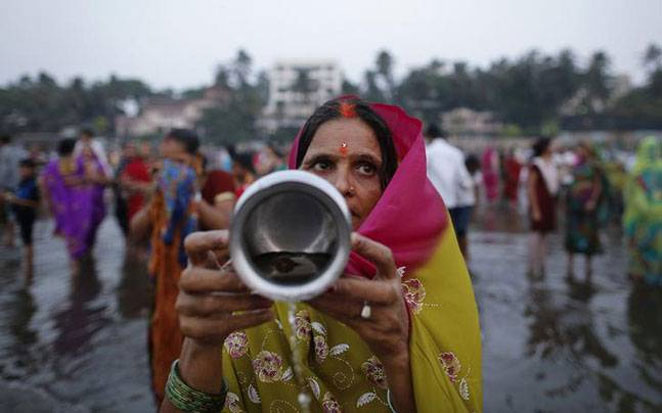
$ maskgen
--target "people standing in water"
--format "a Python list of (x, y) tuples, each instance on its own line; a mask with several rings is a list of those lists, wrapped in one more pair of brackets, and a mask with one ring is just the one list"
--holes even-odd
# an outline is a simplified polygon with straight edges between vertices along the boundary
[(96, 238), (96, 234), (97, 230), (104, 218), (106, 213), (106, 209), (104, 195), (106, 186), (110, 184), (113, 174), (103, 145), (99, 140), (94, 138), (94, 133), (92, 129), (88, 128), (83, 128), (80, 133), (80, 137), (76, 144), (74, 151), (77, 161), (81, 165), (84, 172), (85, 180), (85, 189), (88, 195), (91, 199), (93, 214), (92, 222), (93, 228), (93, 244)]
[(552, 159), (552, 141), (548, 138), (540, 138), (533, 144), (533, 158), (529, 166), (527, 188), (531, 234), (530, 238), (528, 272), (532, 276), (543, 276), (547, 251), (546, 238), (549, 233), (556, 229), (556, 199), (559, 188), (559, 173)]
[(181, 348), (182, 338), (175, 309), (175, 301), (179, 290), (178, 284), (182, 270), (187, 262), (184, 246), (184, 240), (188, 234), (199, 229), (222, 229), (228, 226), (229, 216), (211, 205), (205, 200), (200, 192), (198, 174), (202, 168), (197, 152), (199, 147), (199, 139), (195, 132), (185, 129), (172, 129), (162, 140), (160, 148), (163, 160), (156, 178), (156, 189), (150, 199), (145, 201), (145, 206), (135, 214), (130, 223), (130, 233), (133, 240), (137, 242), (151, 237), (151, 252), (149, 270), (155, 286), (155, 299), (149, 327), (149, 344), (150, 362), (153, 392), (159, 405), (163, 398), (165, 384), (171, 364), (178, 356)]
[(435, 124), (430, 124), (426, 130), (425, 137), (430, 142), (426, 148), (427, 164), (427, 173), (430, 180), (440, 194), (449, 212), (462, 254), (466, 260), (468, 256), (467, 233), (472, 209), (476, 201), (475, 196), (473, 181), (465, 165), (465, 157), (461, 150), (453, 146), (447, 142), (445, 133)]
[(18, 175), (19, 167), (19, 161), (25, 157), (24, 151), (12, 144), (12, 138), (8, 135), (4, 135), (0, 137), (0, 227), (2, 227), (3, 242), (4, 246), (10, 247), (14, 247), (14, 238), (15, 226), (12, 217), (10, 204), (4, 201), (3, 193), (8, 192), (14, 192), (20, 179)]
[(481, 161), (481, 165), (483, 181), (485, 188), (486, 200), (491, 203), (497, 200), (499, 195), (499, 183), (500, 167), (499, 156), (496, 150), (493, 146), (488, 146), (483, 153)]
[(629, 255), (628, 268), (628, 273), (631, 279), (636, 282), (643, 282), (648, 285), (662, 288), (662, 139), (651, 136), (644, 139), (639, 145), (635, 163), (629, 174), (624, 195), (625, 207), (623, 222)]
[(518, 200), (520, 175), (522, 165), (517, 158), (517, 155), (514, 149), (510, 149), (504, 161), (504, 182), (503, 193), (504, 199), (512, 209), (516, 209)]
[(34, 161), (30, 159), (23, 159), (19, 165), (19, 172), (20, 180), (17, 188), (15, 192), (6, 194), (5, 199), (11, 206), (20, 230), (21, 239), (24, 246), (24, 260), (26, 283), (28, 284), (32, 281), (33, 273), (33, 260), (34, 256), (33, 243), (33, 230), (37, 215), (37, 210), (39, 203), (39, 191), (36, 176), (36, 165)]
[(107, 173), (108, 169), (104, 165), (101, 159), (93, 149), (91, 145), (84, 145), (81, 152), (77, 157), (76, 161), (79, 167), (83, 172), (83, 184), (80, 189), (89, 200), (91, 207), (91, 219), (90, 223), (91, 239), (91, 246), (95, 246), (97, 230), (105, 218), (106, 212), (105, 198), (104, 195), (106, 186), (111, 183), (110, 177), (112, 176)]
[(481, 197), (482, 177), (479, 158), (474, 154), (468, 154), (465, 160), (465, 165), (470, 176), (472, 180), (475, 200), (476, 200), (473, 210), (478, 209)]
[(116, 205), (123, 210), (121, 215), (118, 212), (118, 220), (125, 235), (128, 235), (129, 224), (134, 215), (143, 208), (145, 201), (145, 194), (153, 188), (150, 166), (146, 161), (144, 157), (133, 142), (127, 142), (124, 148), (123, 158), (116, 173)]
[(89, 252), (93, 244), (96, 228), (93, 224), (95, 211), (92, 202), (91, 192), (86, 184), (86, 176), (83, 161), (74, 157), (74, 148), (77, 142), (73, 139), (65, 139), (59, 142), (57, 150), (58, 157), (47, 164), (42, 173), (42, 178), (44, 193), (44, 198), (54, 218), (55, 223), (54, 234), (63, 237), (66, 243), (72, 269), (72, 275), (78, 275), (80, 259)]
[(572, 170), (572, 181), (567, 188), (566, 197), (566, 224), (565, 247), (568, 254), (568, 276), (571, 280), (574, 275), (574, 254), (581, 254), (586, 257), (585, 270), (586, 281), (590, 281), (592, 273), (591, 261), (593, 256), (602, 253), (602, 248), (599, 235), (598, 207), (603, 195), (602, 173), (588, 144), (582, 143), (576, 147), (576, 163)]

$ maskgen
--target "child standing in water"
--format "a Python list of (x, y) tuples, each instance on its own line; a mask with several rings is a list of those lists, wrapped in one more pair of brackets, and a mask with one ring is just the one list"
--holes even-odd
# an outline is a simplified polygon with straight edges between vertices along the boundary
[(31, 283), (33, 272), (33, 229), (37, 214), (37, 210), (39, 199), (39, 191), (36, 179), (36, 163), (31, 159), (23, 159), (19, 165), (19, 171), (20, 181), (15, 193), (7, 193), (5, 199), (10, 203), (20, 229), (21, 238), (24, 245), (24, 260), (26, 279), (26, 283)]

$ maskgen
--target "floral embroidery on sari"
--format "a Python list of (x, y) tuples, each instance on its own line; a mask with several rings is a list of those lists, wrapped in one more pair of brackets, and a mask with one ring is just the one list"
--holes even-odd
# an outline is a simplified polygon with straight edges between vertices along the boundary
[(321, 392), (320, 387), (316, 380), (312, 377), (308, 377), (307, 380), (309, 386), (312, 392), (316, 399), (319, 399), (320, 397)]
[(307, 310), (301, 310), (296, 313), (295, 318), (295, 334), (298, 340), (308, 340), (311, 329), (310, 317)]
[(261, 351), (256, 358), (252, 360), (252, 366), (259, 380), (266, 383), (271, 383), (279, 381), (281, 379), (283, 372), (282, 368), (283, 364), (282, 358), (278, 354), (268, 351)]
[(452, 383), (456, 383), (455, 382), (461, 369), (461, 364), (459, 360), (453, 352), (443, 352), (439, 354), (438, 359), (441, 364), (444, 371), (447, 375)]
[(330, 392), (326, 392), (323, 399), (322, 406), (324, 413), (342, 413), (342, 410), (339, 403), (338, 403)]
[(366, 392), (359, 397), (357, 401), (356, 406), (358, 408), (362, 407), (370, 403), (377, 398), (377, 396), (375, 392)]
[[(460, 372), (462, 368), (459, 360), (453, 352), (441, 352), (438, 358), (444, 371), (447, 375), (452, 383), (456, 383)], [(462, 399), (469, 402), (470, 396), (469, 384), (467, 378), (471, 372), (471, 368), (468, 368), (466, 374), (459, 381), (457, 388), (459, 394)]]
[(419, 279), (415, 278), (410, 279), (405, 281), (401, 284), (404, 297), (406, 303), (409, 308), (413, 314), (417, 314), (421, 312), (423, 306), (423, 302), (426, 296), (426, 292), (425, 288), (423, 284)]
[(370, 382), (382, 389), (387, 389), (388, 385), (386, 375), (383, 366), (381, 362), (376, 356), (373, 356), (370, 358), (361, 365), (361, 369)]
[(248, 339), (246, 333), (242, 331), (236, 331), (228, 335), (224, 343), (225, 348), (230, 356), (235, 359), (241, 357), (245, 355), (248, 349)]
[(314, 343), (315, 355), (316, 361), (320, 364), (324, 362), (328, 355), (329, 351), (328, 345), (326, 341), (326, 337), (321, 335), (314, 335)]
[(261, 403), (261, 399), (257, 390), (251, 383), (248, 387), (247, 391), (248, 395), (250, 401), (255, 404), (259, 404)]
[(226, 408), (232, 413), (242, 413), (245, 411), (241, 408), (240, 401), (238, 395), (232, 392), (228, 392), (226, 397), (225, 404), (225, 408)]
[(466, 378), (462, 378), (459, 384), (459, 389), (460, 395), (464, 400), (468, 401), (470, 397), (469, 388), (468, 382), (467, 382)]

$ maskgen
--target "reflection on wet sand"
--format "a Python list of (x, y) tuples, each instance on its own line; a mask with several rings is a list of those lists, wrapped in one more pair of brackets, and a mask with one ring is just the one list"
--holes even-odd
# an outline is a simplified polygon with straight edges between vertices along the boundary
[(639, 377), (656, 396), (659, 408), (662, 400), (662, 291), (652, 291), (647, 288), (640, 286), (633, 289), (629, 295), (627, 313), (630, 339), (635, 348), (637, 358), (633, 364)]
[[(596, 259), (592, 283), (567, 280), (561, 234), (551, 235), (547, 275), (534, 279), (526, 277), (527, 236), (522, 215), (500, 212), (490, 215), (477, 212), (477, 221), (490, 220), (487, 224), (493, 231), (474, 228), (471, 234), (471, 268), (482, 324), (485, 412), (662, 412), (662, 297), (660, 293), (631, 287), (625, 276), (625, 256), (617, 235), (609, 239), (609, 254)], [(37, 238), (34, 282), (28, 289), (24, 286), (19, 259), (20, 251), (0, 251), (0, 392), (5, 381), (48, 394), (48, 409), (23, 411), (71, 411), (71, 406), (97, 412), (133, 411), (142, 412), (155, 411), (150, 391), (146, 335), (151, 295), (151, 288), (144, 258), (139, 254), (126, 253), (115, 222), (107, 220), (101, 228), (94, 258), (85, 263), (79, 277), (72, 279), (60, 241), (45, 235)]]
[(148, 274), (146, 263), (146, 255), (141, 247), (137, 247), (137, 249), (131, 249), (126, 252), (121, 270), (121, 279), (117, 289), (117, 303), (120, 314), (123, 318), (130, 319), (143, 318), (147, 316), (152, 304), (153, 287)]
[(473, 232), (471, 272), (479, 274), (479, 282), (474, 281), (476, 295), (479, 302), (484, 339), (485, 410), (500, 412), (538, 411), (543, 412), (568, 411), (597, 412), (662, 412), (662, 379), (660, 360), (662, 337), (662, 308), (658, 293), (632, 288), (625, 276), (625, 258), (617, 234), (609, 233), (608, 254), (595, 259), (595, 270), (591, 281), (566, 278), (566, 262), (562, 234), (553, 234), (550, 239), (550, 252), (546, 276), (532, 278), (526, 275), (527, 238), (517, 229), (522, 229), (522, 222), (512, 217), (490, 222), (494, 215), (479, 215), (478, 223), (485, 222), (497, 232)]
[(22, 391), (0, 403), (0, 411), (33, 412), (96, 411), (103, 412), (126, 411), (154, 411), (149, 386), (146, 347), (146, 319), (151, 298), (145, 260), (124, 252), (124, 246), (114, 222), (107, 220), (101, 228), (95, 254), (82, 260), (78, 276), (72, 276), (61, 241), (50, 236), (50, 223), (41, 221), (42, 231), (37, 231), (34, 282), (25, 288), (20, 265), (20, 249), (0, 251), (0, 371), (0, 391), (10, 391), (17, 385)]
[(95, 301), (102, 289), (96, 270), (95, 259), (91, 256), (86, 256), (80, 263), (79, 274), (71, 278), (71, 291), (65, 308), (57, 312), (53, 317), (57, 334), (53, 344), (56, 354), (73, 356), (89, 350), (90, 342), (95, 334), (110, 322), (105, 313), (108, 306), (104, 303)]
[(33, 353), (33, 347), (37, 342), (38, 338), (38, 334), (31, 326), (31, 320), (37, 309), (36, 305), (30, 291), (24, 288), (18, 288), (11, 297), (6, 307), (8, 310), (4, 315), (7, 321), (7, 325), (11, 334), (11, 339), (7, 344), (6, 351), (14, 355), (11, 365), (3, 365), (2, 370), (3, 374), (13, 375), (18, 379), (25, 375), (30, 373), (35, 362), (35, 356)]

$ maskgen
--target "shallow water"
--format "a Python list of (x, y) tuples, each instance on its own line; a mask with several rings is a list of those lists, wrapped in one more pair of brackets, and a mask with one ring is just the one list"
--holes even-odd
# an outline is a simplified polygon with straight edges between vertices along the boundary
[[(607, 412), (662, 412), (662, 295), (633, 289), (625, 277), (626, 257), (617, 231), (611, 231), (605, 239), (606, 254), (595, 260), (593, 281), (590, 285), (583, 282), (581, 259), (576, 261), (576, 282), (566, 282), (565, 256), (559, 235), (552, 236), (546, 277), (534, 280), (526, 275), (527, 238), (521, 216), (491, 209), (478, 215), (478, 228), (470, 234), (472, 259), (470, 265), (481, 316), (484, 356), (485, 412), (543, 412), (566, 411)], [(40, 220), (36, 228), (35, 281), (26, 289), (21, 276), (20, 249), (0, 249), (0, 411), (25, 412), (73, 411), (108, 412), (144, 412), (155, 411), (150, 389), (146, 347), (149, 288), (144, 262), (136, 258), (125, 259), (124, 242), (113, 219), (108, 217), (101, 228), (93, 260), (87, 263), (78, 281), (71, 280), (63, 241), (51, 237), (52, 223)]]
[(566, 280), (567, 264), (560, 233), (550, 236), (549, 256), (544, 277), (531, 277), (526, 274), (527, 236), (521, 231), (526, 226), (521, 216), (490, 212), (480, 215), (482, 227), (493, 227), (497, 232), (474, 232), (470, 235), (473, 257), (470, 263), (480, 314), (483, 338), (484, 399), (486, 412), (547, 412), (566, 411), (589, 412), (662, 412), (662, 292), (632, 287), (626, 276), (626, 253), (618, 228), (610, 228), (602, 234), (606, 253), (594, 259), (592, 280), (586, 283), (583, 259), (576, 259), (574, 281)]
[(146, 353), (146, 331), (149, 302), (149, 284), (143, 262), (124, 258), (124, 242), (112, 219), (107, 219), (101, 228), (95, 253), (96, 259), (83, 264), (81, 276), (75, 280), (71, 278), (63, 241), (51, 237), (52, 223), (40, 220), (35, 229), (35, 275), (32, 285), (24, 287), (19, 250), (0, 250), (0, 394), (14, 396), (8, 399), (0, 396), (0, 411), (67, 411), (73, 407), (83, 411), (107, 412), (114, 411), (140, 412), (153, 410)]

